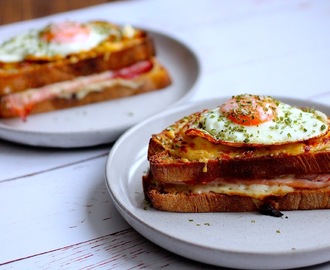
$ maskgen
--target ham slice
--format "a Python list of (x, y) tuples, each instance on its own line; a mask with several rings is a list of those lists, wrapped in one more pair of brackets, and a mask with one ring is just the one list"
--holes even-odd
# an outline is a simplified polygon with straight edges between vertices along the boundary
[(63, 96), (73, 95), (89, 85), (120, 78), (120, 79), (131, 80), (138, 76), (151, 70), (153, 66), (152, 61), (146, 60), (135, 63), (131, 66), (113, 71), (107, 71), (102, 73), (79, 77), (73, 80), (55, 83), (38, 88), (32, 88), (25, 91), (7, 95), (2, 98), (2, 101), (8, 109), (15, 111), (22, 119), (25, 119), (35, 104), (58, 97)]
[[(219, 183), (224, 184), (232, 184), (255, 185), (268, 185), (266, 186), (279, 185), (295, 188), (312, 189), (330, 187), (330, 176), (329, 172), (324, 174), (319, 174), (297, 175), (287, 175), (275, 178), (248, 179), (232, 178), (220, 178), (210, 182), (204, 184), (215, 184)], [(185, 183), (188, 184), (190, 183)]]

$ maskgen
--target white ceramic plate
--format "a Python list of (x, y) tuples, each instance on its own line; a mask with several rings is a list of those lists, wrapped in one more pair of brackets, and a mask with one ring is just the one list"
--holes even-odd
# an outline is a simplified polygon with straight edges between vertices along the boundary
[[(188, 258), (202, 262), (219, 266), (247, 269), (282, 269), (307, 266), (325, 262), (330, 260), (330, 235), (329, 231), (330, 217), (330, 210), (299, 211), (285, 212), (283, 217), (279, 218), (262, 215), (258, 213), (204, 213), (200, 214), (190, 213), (171, 213), (154, 210), (145, 204), (142, 188), (141, 178), (148, 168), (146, 157), (147, 146), (151, 134), (159, 132), (175, 121), (188, 114), (202, 109), (215, 107), (222, 103), (225, 99), (212, 100), (183, 105), (162, 113), (139, 124), (127, 131), (115, 144), (110, 152), (106, 167), (107, 184), (111, 195), (118, 210), (131, 226), (148, 239), (168, 250)], [(299, 100), (280, 98), (292, 105), (314, 106), (330, 115), (330, 108), (313, 103)]]
[(70, 109), (29, 116), (25, 123), (20, 119), (9, 119), (11, 120), (0, 119), (0, 138), (24, 144), (36, 146), (59, 147), (80, 147), (96, 145), (115, 141), (123, 132), (133, 125), (177, 103), (187, 99), (194, 91), (199, 78), (200, 68), (199, 62), (195, 54), (185, 45), (179, 41), (167, 35), (148, 30), (155, 42), (157, 52), (157, 56), (161, 62), (169, 71), (173, 80), (173, 84), (165, 89), (159, 91), (111, 101)]

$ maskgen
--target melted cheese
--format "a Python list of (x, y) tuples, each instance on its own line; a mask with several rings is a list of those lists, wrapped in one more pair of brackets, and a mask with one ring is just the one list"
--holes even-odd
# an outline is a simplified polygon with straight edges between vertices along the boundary
[(262, 199), (268, 196), (283, 196), (296, 190), (295, 188), (285, 185), (278, 185), (256, 184), (246, 184), (242, 183), (222, 183), (202, 184), (192, 185), (178, 184), (174, 184), (164, 185), (163, 189), (167, 192), (171, 193), (200, 194), (213, 193), (234, 196), (234, 195), (251, 197), (257, 199)]
[[(166, 150), (170, 151), (170, 155), (178, 159), (192, 161), (221, 159), (222, 160), (228, 158), (245, 158), (249, 156), (257, 157), (266, 156), (289, 155), (298, 155), (307, 152), (312, 152), (328, 150), (330, 146), (327, 142), (330, 138), (330, 131), (322, 137), (308, 140), (308, 143), (304, 142), (298, 142), (282, 145), (273, 145), (261, 147), (238, 147), (230, 146), (218, 143), (213, 143), (202, 137), (197, 135), (192, 136), (186, 133), (192, 123), (195, 123), (198, 118), (198, 114), (194, 114), (180, 120), (176, 123), (165, 130), (158, 136), (158, 140)], [(168, 130), (173, 132), (169, 135)]]
[[(8, 63), (14, 62), (18, 62), (26, 60), (36, 60), (41, 59), (50, 61), (65, 57), (72, 54), (83, 54), (93, 50), (97, 51), (105, 49), (112, 51), (122, 50), (124, 47), (132, 42), (141, 42), (134, 37), (139, 33), (131, 26), (126, 26), (121, 28), (105, 22), (89, 22), (84, 24), (80, 24), (76, 22), (61, 22), (59, 23), (51, 24), (41, 29), (32, 29), (19, 35), (15, 36), (8, 40), (0, 44), (0, 61)], [(49, 32), (51, 37), (56, 40), (48, 40), (41, 37)], [(89, 29), (88, 34), (80, 31), (83, 29)], [(111, 37), (115, 37), (114, 41)], [(66, 39), (63, 41), (60, 39)]]
[(291, 187), (283, 185), (284, 186), (278, 185), (272, 185), (272, 186), (261, 184), (243, 185), (245, 184), (211, 184), (209, 185), (195, 185), (190, 188), (192, 192), (196, 194), (207, 193), (211, 192), (216, 193), (231, 195), (250, 196), (248, 197), (260, 198), (272, 195), (277, 196), (284, 195), (288, 193), (293, 192), (295, 189)]
[(133, 90), (141, 86), (141, 82), (137, 79), (137, 76), (150, 71), (153, 67), (152, 62), (146, 60), (138, 62), (130, 66), (114, 71), (106, 71), (101, 73), (78, 77), (72, 80), (59, 82), (51, 84), (38, 88), (32, 88), (22, 92), (19, 92), (7, 95), (2, 98), (2, 102), (6, 108), (14, 111), (24, 119), (34, 105), (57, 97), (70, 99), (71, 98), (82, 99), (92, 92), (99, 92), (116, 85), (124, 86)]
[[(118, 78), (119, 79), (114, 79), (107, 81), (98, 82), (86, 85), (86, 86), (80, 89), (79, 90), (79, 91), (75, 93), (75, 98), (79, 100), (80, 100), (86, 97), (89, 93), (96, 92), (102, 92), (104, 89), (112, 87), (117, 85), (124, 86), (133, 90), (133, 89), (137, 89), (141, 84), (137, 82), (133, 81), (130, 81)], [(57, 96), (60, 98), (72, 99), (72, 93), (64, 93)]]
[(196, 137), (192, 138), (186, 137), (185, 139), (186, 143), (181, 147), (173, 147), (170, 151), (173, 156), (180, 158), (184, 158), (190, 160), (190, 161), (204, 159), (210, 159), (223, 158), (227, 156), (229, 158), (235, 158), (252, 154), (256, 156), (276, 155), (280, 154), (296, 155), (304, 152), (304, 143), (296, 143), (289, 145), (276, 146), (260, 148), (250, 149), (246, 149), (234, 147), (218, 144), (214, 144), (200, 137)]
[(330, 174), (319, 174), (317, 175), (304, 175), (300, 176), (288, 175), (277, 178), (267, 179), (232, 179), (220, 178), (209, 183), (205, 184), (185, 184), (181, 183), (175, 184), (159, 184), (168, 192), (174, 193), (178, 192), (191, 194), (215, 193), (220, 194), (231, 195), (246, 196), (258, 199), (261, 199), (268, 196), (282, 196), (300, 189), (313, 189), (326, 188), (330, 189)]

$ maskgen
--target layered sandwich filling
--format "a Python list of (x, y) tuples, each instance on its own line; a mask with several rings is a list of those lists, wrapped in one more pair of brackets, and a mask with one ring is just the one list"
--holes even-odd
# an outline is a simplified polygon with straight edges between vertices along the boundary
[[(194, 113), (181, 119), (158, 134), (153, 135), (149, 143), (148, 156), (151, 171), (143, 178), (144, 192), (157, 209), (163, 210), (185, 212), (222, 211), (253, 211), (257, 209), (264, 213), (276, 216), (283, 215), (277, 210), (290, 209), (312, 209), (329, 207), (328, 196), (330, 189), (330, 176), (329, 157), (330, 143), (329, 120), (325, 114), (314, 109), (293, 107), (270, 97), (245, 94), (230, 98), (227, 102), (215, 108)], [(293, 197), (295, 205), (291, 207)]]
[(154, 65), (153, 61), (149, 60), (144, 60), (127, 67), (113, 71), (107, 71), (102, 73), (79, 77), (69, 81), (60, 82), (51, 84), (38, 88), (27, 89), (26, 91), (9, 94), (2, 97), (1, 102), (5, 105), (7, 109), (13, 111), (24, 119), (29, 113), (35, 104), (56, 98), (69, 98), (82, 99), (90, 93), (103, 91), (106, 88), (116, 85), (121, 85), (130, 88), (135, 89), (139, 87), (140, 83), (133, 80), (138, 76), (151, 71), (153, 69)]
[(188, 195), (193, 194), (199, 194), (213, 192), (211, 193), (230, 195), (248, 196), (257, 199), (262, 199), (269, 196), (283, 196), (289, 193), (304, 189), (319, 189), (330, 188), (330, 174), (313, 174), (309, 175), (287, 175), (274, 178), (254, 179), (226, 178), (219, 178), (209, 182), (200, 184), (197, 184), (193, 182), (182, 182), (164, 183), (153, 180), (153, 184), (164, 193), (176, 194), (177, 193), (183, 193)]

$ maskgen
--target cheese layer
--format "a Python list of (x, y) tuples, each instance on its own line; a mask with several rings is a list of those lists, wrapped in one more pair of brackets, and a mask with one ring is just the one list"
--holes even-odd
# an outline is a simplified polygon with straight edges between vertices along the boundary
[(186, 133), (192, 123), (198, 119), (198, 114), (193, 114), (178, 121), (174, 124), (170, 126), (161, 133), (157, 134), (153, 137), (165, 150), (169, 151), (171, 157), (175, 159), (179, 159), (184, 162), (197, 161), (207, 163), (208, 160), (220, 159), (223, 160), (237, 158), (257, 157), (266, 156), (291, 155), (296, 155), (308, 152), (326, 151), (330, 150), (330, 145), (328, 142), (330, 138), (330, 132), (323, 136), (323, 137), (311, 139), (307, 141), (293, 143), (281, 145), (273, 145), (261, 147), (235, 147), (222, 144), (216, 144), (211, 142), (200, 136), (189, 136)]
[(185, 184), (160, 184), (163, 190), (170, 193), (177, 192), (191, 194), (199, 194), (212, 192), (218, 194), (235, 195), (252, 197), (257, 199), (261, 199), (268, 196), (282, 196), (300, 189), (309, 189), (330, 188), (330, 174), (321, 174), (317, 175), (305, 175), (299, 176), (289, 175), (271, 179), (218, 179), (207, 184), (197, 184), (193, 185)]
[(137, 89), (140, 85), (140, 83), (133, 80), (136, 77), (149, 71), (153, 68), (153, 63), (148, 60), (135, 63), (131, 66), (114, 71), (106, 71), (102, 73), (90, 75), (88, 76), (78, 77), (72, 80), (55, 83), (38, 88), (32, 88), (24, 91), (6, 95), (2, 98), (1, 102), (5, 105), (7, 109), (15, 111), (24, 119), (29, 108), (38, 103), (56, 98), (71, 98), (82, 99), (92, 92), (99, 92), (108, 87), (119, 85), (125, 86), (132, 89)]

